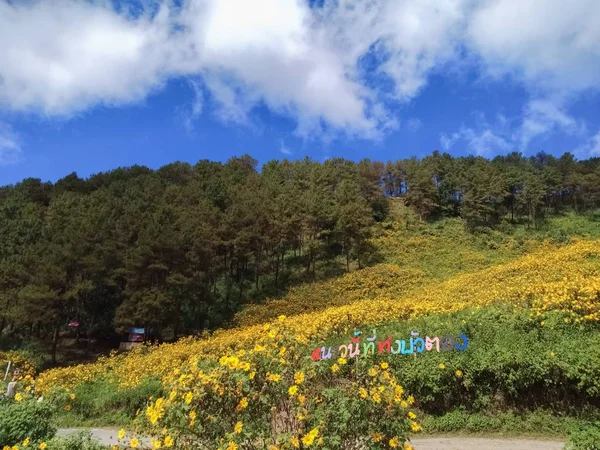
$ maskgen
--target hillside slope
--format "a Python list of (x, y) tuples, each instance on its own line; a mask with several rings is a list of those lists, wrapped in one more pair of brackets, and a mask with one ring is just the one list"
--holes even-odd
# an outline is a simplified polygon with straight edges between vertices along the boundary
[(370, 300), (380, 297), (397, 298), (410, 295), (413, 290), (461, 275), (510, 262), (540, 249), (558, 248), (572, 238), (589, 239), (600, 238), (600, 225), (593, 216), (583, 216), (572, 214), (550, 217), (536, 229), (507, 223), (497, 230), (483, 229), (475, 233), (467, 231), (459, 218), (447, 218), (431, 223), (420, 221), (414, 212), (404, 206), (402, 199), (393, 199), (391, 203), (389, 219), (375, 226), (375, 232), (370, 244), (376, 251), (377, 263), (370, 267), (348, 273), (342, 277), (322, 282), (304, 284), (291, 289), (284, 297), (267, 299), (264, 303), (245, 305), (233, 320), (236, 326), (253, 325), (274, 319), (283, 314), (288, 316), (322, 310), (332, 306), (340, 306), (362, 300)]
[[(512, 262), (453, 277), (447, 280), (429, 284), (411, 291), (409, 295), (396, 297), (382, 295), (367, 302), (361, 301), (300, 315), (285, 321), (282, 326), (302, 343), (308, 344), (341, 332), (346, 333), (354, 327), (379, 324), (424, 315), (445, 313), (497, 303), (529, 308), (540, 323), (547, 311), (558, 311), (570, 315), (574, 322), (587, 321), (596, 322), (600, 320), (600, 240), (582, 240), (558, 247), (554, 244), (541, 244), (538, 250)], [(92, 364), (49, 370), (39, 376), (37, 387), (41, 392), (57, 386), (69, 387), (95, 379), (106, 379), (123, 386), (135, 386), (145, 377), (163, 377), (190, 358), (216, 359), (236, 349), (251, 348), (262, 339), (268, 326), (254, 325), (219, 331), (206, 338), (186, 338), (174, 344), (167, 344), (154, 348), (143, 348), (128, 354), (115, 355)]]

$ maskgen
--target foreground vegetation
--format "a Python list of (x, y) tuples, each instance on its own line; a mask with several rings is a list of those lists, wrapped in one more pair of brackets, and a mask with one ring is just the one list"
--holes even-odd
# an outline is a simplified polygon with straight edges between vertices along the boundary
[[(546, 311), (542, 323), (529, 307), (498, 305), (381, 323), (376, 333), (407, 340), (413, 330), (431, 336), (465, 332), (469, 337), (469, 348), (463, 352), (427, 352), (417, 355), (380, 354), (316, 362), (309, 357), (314, 343), (304, 341), (290, 331), (292, 319), (281, 319), (270, 325), (244, 350), (233, 350), (216, 359), (199, 358), (193, 355), (184, 363), (165, 373), (162, 379), (148, 377), (135, 386), (121, 387), (99, 377), (77, 385), (67, 391), (53, 387), (45, 395), (52, 405), (76, 423), (116, 419), (130, 422), (125, 427), (153, 437), (162, 445), (173, 442), (174, 449), (216, 445), (223, 439), (223, 447), (243, 446), (246, 440), (271, 442), (281, 448), (310, 447), (335, 448), (343, 442), (370, 437), (369, 446), (393, 448), (394, 438), (401, 444), (409, 432), (473, 432), (550, 435), (561, 437), (572, 433), (580, 439), (594, 435), (595, 424), (600, 418), (600, 334), (597, 322), (574, 322), (570, 313), (563, 311)], [(352, 333), (341, 331), (321, 343), (334, 346), (348, 341)], [(24, 393), (22, 404), (37, 404)], [(130, 438), (122, 444), (131, 446)]]
[[(511, 262), (416, 286), (393, 298), (385, 295), (386, 285), (375, 298), (274, 320), (269, 323), (219, 331), (202, 339), (190, 339), (102, 359), (94, 364), (45, 371), (36, 379), (35, 392), (56, 405), (64, 421), (131, 423), (126, 426), (180, 449), (206, 445), (232, 449), (260, 443), (285, 448), (319, 446), (330, 448), (365, 438), (370, 446), (392, 448), (405, 442), (411, 432), (492, 429), (526, 433), (540, 417), (549, 417), (548, 432), (564, 435), (582, 429), (575, 439), (593, 439), (600, 400), (598, 335), (600, 278), (600, 242), (596, 240), (574, 240), (565, 244), (540, 242), (536, 251)], [(310, 358), (314, 347), (347, 343), (354, 329), (377, 329), (377, 335), (408, 339), (412, 330), (429, 335), (468, 334), (469, 346), (466, 352), (427, 352), (418, 356), (382, 354), (365, 357), (315, 362)], [(350, 276), (345, 279), (350, 287), (357, 282)]]

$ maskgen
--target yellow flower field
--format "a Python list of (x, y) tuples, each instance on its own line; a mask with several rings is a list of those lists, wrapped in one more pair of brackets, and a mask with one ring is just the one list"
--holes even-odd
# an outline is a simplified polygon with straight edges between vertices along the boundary
[(340, 306), (363, 300), (370, 300), (382, 295), (402, 296), (414, 289), (424, 285), (428, 280), (424, 272), (418, 269), (408, 268), (402, 268), (393, 264), (378, 264), (374, 266), (348, 273), (340, 278), (313, 284), (304, 284), (291, 289), (283, 299), (274, 299), (268, 300), (263, 304), (246, 306), (235, 317), (235, 324), (241, 326), (253, 325), (264, 323), (266, 318), (275, 318), (280, 315), (295, 315), (324, 309), (335, 306)]
[[(600, 321), (600, 241), (577, 241), (560, 248), (545, 243), (538, 251), (510, 263), (455, 277), (448, 280), (414, 289), (407, 296), (379, 296), (367, 302), (359, 301), (306, 314), (299, 314), (281, 324), (300, 343), (316, 341), (339, 332), (347, 333), (351, 328), (383, 323), (423, 315), (452, 312), (466, 308), (481, 307), (497, 302), (503, 302), (519, 307), (528, 307), (541, 322), (546, 311), (561, 311), (572, 316), (573, 321)], [(112, 355), (92, 364), (50, 370), (42, 373), (37, 380), (36, 389), (43, 392), (55, 387), (69, 388), (86, 381), (103, 378), (124, 387), (137, 385), (141, 379), (147, 376), (166, 377), (191, 358), (202, 358), (216, 360), (234, 350), (251, 349), (269, 332), (262, 324), (220, 331), (207, 338), (185, 338), (176, 343), (138, 349), (128, 354)]]

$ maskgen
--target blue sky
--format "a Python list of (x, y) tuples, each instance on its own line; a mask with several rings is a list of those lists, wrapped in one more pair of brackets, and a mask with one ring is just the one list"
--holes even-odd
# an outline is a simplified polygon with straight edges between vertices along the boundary
[(183, 0), (176, 3), (141, 1), (133, 12), (113, 4), (80, 0), (60, 0), (51, 7), (42, 1), (0, 2), (0, 73), (0, 184), (15, 183), (28, 176), (54, 181), (74, 171), (81, 176), (139, 163), (154, 168), (178, 160), (193, 163), (201, 159), (224, 160), (247, 152), (263, 163), (272, 159), (309, 157), (321, 161), (329, 157), (368, 158), (384, 161), (426, 155), (437, 149), (456, 155), (476, 154), (491, 157), (517, 150), (530, 155), (542, 150), (557, 155), (570, 150), (580, 158), (600, 155), (600, 2), (576, 0), (566, 13), (558, 0), (428, 0), (308, 2), (291, 0), (259, 0), (252, 6), (241, 0)]

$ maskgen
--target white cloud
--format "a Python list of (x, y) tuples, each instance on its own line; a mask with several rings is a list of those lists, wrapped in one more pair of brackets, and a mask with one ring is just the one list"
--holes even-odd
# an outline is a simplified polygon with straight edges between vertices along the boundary
[(440, 133), (440, 144), (442, 148), (446, 151), (449, 151), (454, 145), (461, 137), (461, 133), (457, 132), (456, 132), (451, 135), (444, 133)]
[(288, 156), (292, 154), (292, 151), (286, 146), (284, 141), (282, 140), (281, 139), (280, 144), (279, 151), (283, 154)]
[(562, 0), (486, 0), (477, 2), (477, 7), (468, 24), (467, 31), (469, 47), (479, 55), (491, 74), (496, 75), (511, 74), (523, 80), (532, 91), (549, 90), (564, 93), (575, 92), (591, 88), (597, 89), (600, 81), (600, 3), (596, 0), (573, 0), (566, 3)]
[(81, 1), (58, 0), (57, 2), (26, 2), (14, 5), (4, 2), (0, 3), (0, 83), (0, 103), (14, 110), (36, 109), (47, 115), (68, 115), (99, 103), (118, 104), (142, 99), (154, 88), (160, 87), (169, 71), (173, 56), (170, 46), (163, 43), (168, 40), (169, 25), (168, 10), (164, 8), (152, 18), (144, 16), (135, 20), (119, 15), (106, 5)]
[[(307, 0), (184, 0), (180, 8), (167, 0), (137, 16), (115, 10), (108, 0), (34, 0), (12, 4), (0, 1), (0, 107), (10, 110), (31, 111), (51, 116), (69, 116), (98, 105), (118, 105), (141, 101), (172, 78), (187, 77), (202, 81), (202, 89), (211, 93), (212, 112), (224, 121), (255, 126), (250, 114), (259, 104), (297, 121), (297, 134), (303, 137), (345, 135), (376, 139), (399, 126), (389, 102), (405, 102), (417, 97), (434, 71), (446, 73), (477, 60), (490, 76), (510, 75), (522, 82), (535, 98), (566, 98), (600, 87), (600, 3), (596, 0), (571, 0), (567, 8), (561, 0), (400, 0), (326, 0), (323, 7), (309, 8)], [(524, 144), (549, 129), (575, 130), (562, 109), (562, 99), (554, 106), (533, 104), (522, 138)], [(205, 97), (195, 89), (195, 101), (189, 114), (190, 122), (208, 109)], [(504, 146), (494, 136), (475, 133), (473, 140), (481, 149)], [(372, 80), (381, 76), (392, 83), (381, 84)]]
[(600, 130), (595, 135), (591, 137), (579, 148), (574, 151), (575, 156), (579, 158), (600, 157)]
[(3, 166), (15, 164), (22, 160), (22, 151), (19, 137), (12, 129), (9, 125), (0, 122), (0, 166)]
[(511, 147), (511, 143), (504, 137), (498, 134), (490, 128), (479, 129), (463, 127), (458, 131), (449, 136), (443, 133), (440, 136), (440, 144), (445, 151), (450, 150), (458, 140), (464, 140), (469, 151), (480, 156), (491, 156), (508, 151)]
[[(469, 149), (481, 155), (490, 155), (515, 150), (526, 151), (535, 139), (548, 139), (553, 133), (560, 132), (567, 135), (582, 139), (588, 134), (586, 122), (570, 115), (563, 101), (559, 101), (555, 99), (535, 99), (526, 103), (521, 114), (510, 118), (503, 115), (498, 115), (493, 123), (488, 122), (483, 114), (479, 112), (474, 112), (475, 124), (469, 127), (463, 125), (458, 131), (451, 134), (440, 133), (440, 145), (445, 150), (449, 150), (458, 141), (462, 139), (468, 142)], [(578, 150), (580, 155), (589, 155), (593, 146), (590, 141)]]
[(421, 128), (423, 124), (421, 120), (417, 118), (412, 118), (407, 121), (406, 126), (409, 131), (414, 132), (415, 132)]
[(201, 81), (189, 80), (189, 85), (193, 92), (193, 98), (191, 104), (182, 106), (177, 108), (178, 118), (188, 133), (193, 134), (194, 130), (194, 123), (202, 113), (204, 108), (204, 94)]
[(554, 102), (547, 100), (533, 100), (526, 105), (524, 113), (524, 120), (518, 133), (518, 137), (522, 149), (526, 149), (531, 140), (539, 136), (544, 136), (558, 130), (571, 135), (583, 135), (586, 131), (586, 127), (584, 122), (576, 120)]

